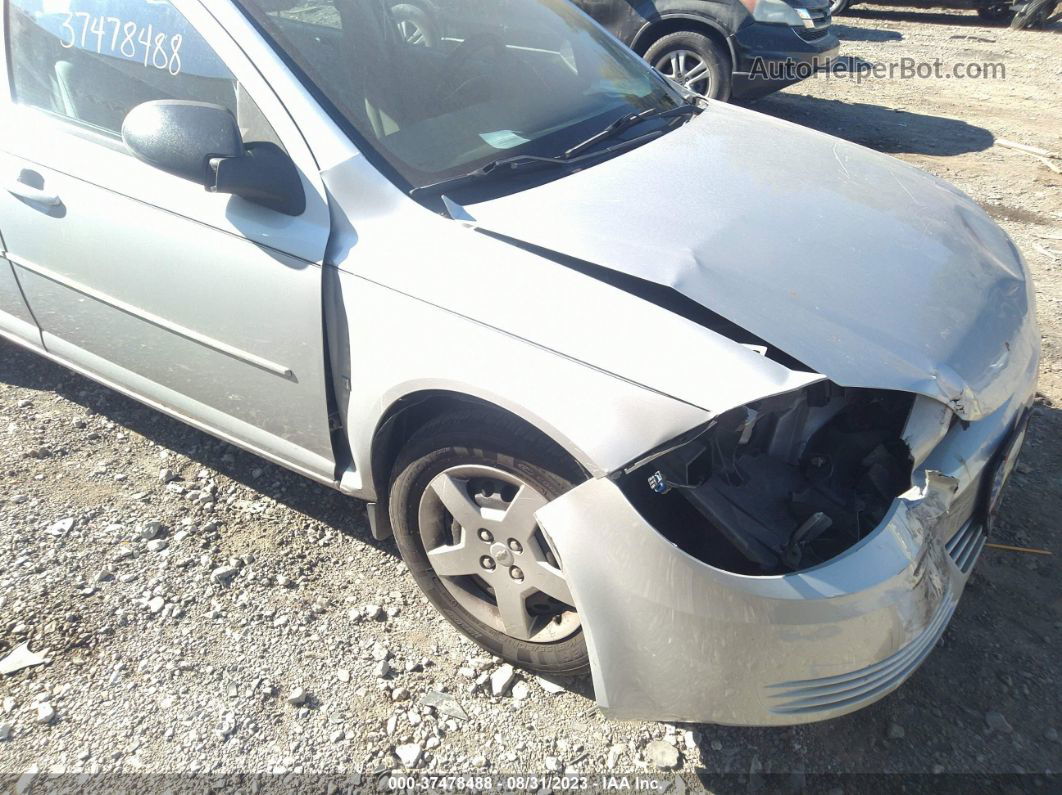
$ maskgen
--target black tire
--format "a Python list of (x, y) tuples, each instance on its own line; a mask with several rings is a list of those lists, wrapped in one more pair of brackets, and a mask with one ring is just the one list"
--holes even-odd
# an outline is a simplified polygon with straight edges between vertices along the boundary
[(690, 51), (700, 58), (707, 67), (709, 78), (709, 87), (703, 94), (712, 99), (728, 101), (731, 95), (732, 71), (729, 55), (714, 40), (703, 34), (691, 31), (680, 31), (663, 36), (649, 47), (644, 57), (652, 65), (667, 75), (666, 64), (670, 56), (683, 51)]
[(1033, 0), (1014, 15), (1010, 23), (1010, 28), (1015, 30), (1028, 29), (1042, 27), (1047, 20), (1051, 17), (1057, 4), (1057, 0)]
[(577, 465), (555, 444), (515, 418), (478, 412), (448, 414), (426, 425), (411, 438), (401, 452), (392, 472), (389, 502), (390, 515), (397, 546), (414, 579), (434, 606), (461, 632), (490, 653), (532, 671), (555, 676), (577, 676), (589, 671), (589, 660), (581, 625), (568, 637), (551, 642), (538, 642), (514, 638), (478, 619), (454, 598), (430, 563), (420, 532), (418, 517), (421, 500), (430, 482), (440, 473), (455, 466), (484, 465), (517, 475), (551, 501), (585, 478)]
[(1010, 3), (1001, 3), (999, 4), (977, 9), (977, 13), (980, 18), (986, 21), (995, 22), (1008, 22), (1013, 18), (1014, 14)]
[(832, 16), (837, 16), (842, 14), (847, 11), (850, 5), (850, 0), (831, 0), (830, 12)]
[(435, 25), (426, 11), (419, 6), (409, 3), (401, 3), (392, 6), (391, 11), (393, 19), (398, 26), (403, 39), (414, 45), (430, 47), (436, 46), (438, 37)]

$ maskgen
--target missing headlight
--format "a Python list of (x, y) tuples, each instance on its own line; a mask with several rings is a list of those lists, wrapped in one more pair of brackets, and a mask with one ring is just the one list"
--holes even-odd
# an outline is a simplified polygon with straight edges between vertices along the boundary
[(804, 569), (835, 557), (867, 535), (882, 520), (895, 498), (911, 486), (911, 453), (900, 437), (914, 399), (911, 394), (878, 390), (846, 389), (824, 381), (799, 392), (763, 399), (723, 414), (695, 439), (628, 474), (621, 483), (625, 493), (654, 526), (680, 548), (712, 565), (739, 573), (765, 575)]

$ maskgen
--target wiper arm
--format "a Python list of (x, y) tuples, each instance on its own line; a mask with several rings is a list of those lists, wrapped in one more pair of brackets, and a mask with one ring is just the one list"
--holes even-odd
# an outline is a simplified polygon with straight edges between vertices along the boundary
[(571, 166), (576, 162), (556, 157), (525, 155), (519, 155), (494, 160), (475, 170), (465, 174), (413, 189), (410, 194), (414, 198), (421, 194), (437, 195), (473, 183), (536, 166), (544, 167), (553, 166)]
[(670, 118), (699, 114), (704, 108), (694, 104), (686, 104), (663, 110), (656, 108), (622, 117), (600, 133), (572, 147), (559, 156), (515, 155), (494, 160), (471, 172), (414, 189), (409, 194), (415, 198), (421, 195), (438, 195), (470, 184), (520, 171), (551, 167), (576, 168), (585, 160), (609, 155), (643, 143), (647, 140), (664, 134), (665, 130), (657, 130), (591, 153), (585, 151), (598, 143), (646, 119), (653, 118)]
[(583, 141), (576, 144), (564, 152), (563, 159), (569, 159), (575, 157), (602, 141), (614, 136), (645, 120), (656, 118), (658, 119), (689, 115), (698, 115), (703, 109), (696, 104), (684, 104), (668, 109), (652, 108), (638, 113), (628, 114), (617, 119), (607, 127)]

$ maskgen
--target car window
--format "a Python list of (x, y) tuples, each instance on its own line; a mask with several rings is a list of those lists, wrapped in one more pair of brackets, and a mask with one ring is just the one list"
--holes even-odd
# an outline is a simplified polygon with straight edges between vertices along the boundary
[(36, 107), (110, 135), (119, 135), (126, 115), (140, 103), (164, 99), (193, 100), (222, 105), (237, 117), (246, 140), (280, 142), (254, 102), (216, 54), (178, 10), (165, 0), (8, 0), (9, 60), (14, 98), (20, 104)]

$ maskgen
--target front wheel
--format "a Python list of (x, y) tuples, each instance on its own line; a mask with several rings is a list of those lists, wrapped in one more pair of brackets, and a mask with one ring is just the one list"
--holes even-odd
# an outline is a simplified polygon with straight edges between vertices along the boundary
[(729, 100), (731, 89), (731, 70), (729, 56), (710, 37), (691, 31), (678, 31), (664, 36), (650, 46), (644, 58), (661, 73), (678, 83), (703, 96), (724, 101)]
[(831, 16), (837, 16), (847, 10), (850, 4), (850, 0), (831, 0), (830, 10)]
[(458, 413), (433, 422), (416, 434), (403, 450), (394, 470), (389, 505), (396, 543), (415, 580), (435, 607), (461, 632), (493, 654), (540, 673), (568, 676), (586, 673), (589, 663), (582, 629), (558, 554), (535, 520), (534, 512), (571, 488), (582, 477), (576, 465), (553, 444), (513, 418)]

